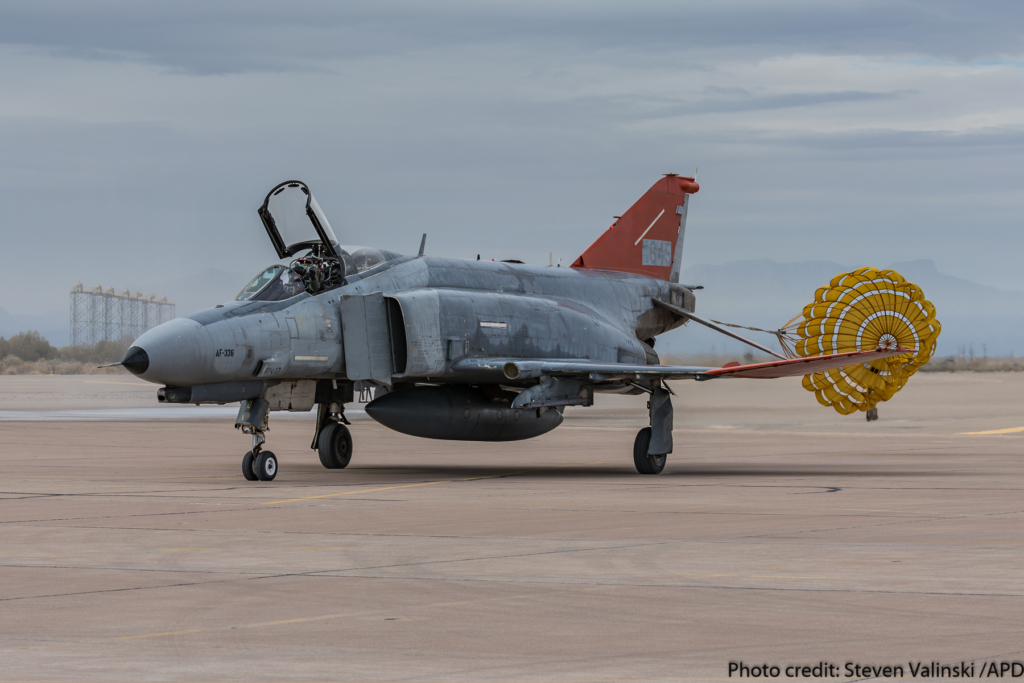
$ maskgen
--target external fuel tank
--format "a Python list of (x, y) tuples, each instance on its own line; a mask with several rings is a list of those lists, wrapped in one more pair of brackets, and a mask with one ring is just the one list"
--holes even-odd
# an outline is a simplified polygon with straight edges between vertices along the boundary
[(532, 438), (552, 430), (562, 423), (562, 413), (557, 409), (512, 409), (510, 402), (492, 399), (482, 390), (472, 386), (417, 386), (387, 393), (367, 404), (365, 410), (368, 415), (388, 428), (413, 436), (436, 439), (480, 441), (511, 441)]

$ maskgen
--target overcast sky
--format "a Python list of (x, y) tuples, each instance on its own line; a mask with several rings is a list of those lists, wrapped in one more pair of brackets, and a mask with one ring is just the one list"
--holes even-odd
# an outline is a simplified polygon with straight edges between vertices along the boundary
[(349, 3), (327, 2), (36, 2), (0, 8), (0, 232), (3, 236), (0, 307), (19, 314), (67, 307), (67, 290), (75, 282), (141, 289), (211, 268), (254, 273), (276, 259), (255, 212), (269, 188), (292, 177), (308, 182), (342, 241), (413, 253), (425, 231), (430, 254), (547, 262), (548, 251), (570, 262), (663, 173), (698, 174), (701, 190), (690, 210), (685, 258), (687, 265), (766, 257), (781, 261), (820, 260), (883, 266), (895, 261), (932, 258), (943, 271), (993, 286), (1024, 290), (1021, 262), (1024, 164), (1024, 4), (945, 2), (515, 2)]

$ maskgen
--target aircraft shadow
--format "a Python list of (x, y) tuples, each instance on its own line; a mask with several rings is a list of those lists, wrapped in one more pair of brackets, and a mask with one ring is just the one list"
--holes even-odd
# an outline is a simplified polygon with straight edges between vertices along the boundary
[[(421, 477), (425, 479), (450, 479), (454, 481), (477, 479), (515, 478), (571, 481), (590, 478), (641, 479), (649, 483), (656, 483), (660, 480), (727, 478), (767, 478), (790, 479), (795, 477), (838, 478), (860, 478), (879, 477), (892, 478), (954, 476), (956, 472), (944, 472), (927, 469), (914, 470), (903, 466), (882, 467), (804, 466), (753, 467), (741, 464), (709, 466), (674, 464), (670, 463), (660, 475), (646, 477), (637, 473), (632, 463), (580, 465), (533, 465), (517, 468), (514, 464), (502, 465), (420, 465), (412, 467), (360, 466), (353, 464), (348, 470), (331, 472), (332, 479), (343, 480), (346, 473), (372, 473), (377, 478), (408, 480), (409, 477)], [(329, 472), (317, 465), (288, 465), (289, 470), (321, 477)]]

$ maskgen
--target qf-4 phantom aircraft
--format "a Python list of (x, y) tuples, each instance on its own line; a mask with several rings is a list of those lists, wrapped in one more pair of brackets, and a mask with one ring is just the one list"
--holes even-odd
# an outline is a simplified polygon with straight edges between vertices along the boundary
[[(595, 393), (647, 394), (650, 424), (638, 430), (633, 449), (634, 466), (642, 474), (660, 474), (673, 447), (670, 379), (771, 378), (806, 374), (906, 353), (901, 347), (790, 360), (695, 314), (695, 287), (678, 282), (688, 207), (699, 187), (693, 178), (669, 174), (657, 182), (568, 268), (537, 267), (514, 261), (473, 261), (426, 256), (423, 241), (417, 256), (341, 244), (306, 184), (288, 180), (270, 191), (258, 212), (281, 263), (264, 269), (230, 302), (163, 324), (138, 337), (120, 364), (143, 380), (165, 385), (157, 391), (160, 402), (207, 404), (241, 403), (235, 427), (252, 436), (252, 448), (243, 456), (242, 471), (247, 480), (274, 480), (278, 470), (277, 457), (264, 447), (270, 411), (318, 411), (312, 443), (326, 469), (346, 468), (354, 447), (343, 408), (357, 393), (372, 388), (374, 397), (364, 408), (371, 418), (396, 431), (424, 438), (478, 441), (522, 440), (545, 434), (561, 425), (565, 406), (592, 406)], [(660, 365), (654, 338), (691, 320), (779, 357), (779, 361), (716, 368)]]

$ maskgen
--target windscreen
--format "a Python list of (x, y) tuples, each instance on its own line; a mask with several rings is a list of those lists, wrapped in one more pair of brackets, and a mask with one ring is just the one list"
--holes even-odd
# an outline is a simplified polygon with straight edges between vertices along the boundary
[(290, 268), (276, 265), (268, 268), (250, 282), (236, 297), (236, 301), (277, 301), (287, 299), (297, 295), (305, 291), (305, 283), (301, 276)]
[[(275, 231), (285, 252), (282, 256), (294, 254), (302, 248), (309, 248), (310, 244), (323, 242), (314, 222), (314, 218), (329, 241), (332, 249), (337, 245), (337, 239), (321, 209), (304, 184), (299, 182), (290, 182), (281, 185), (269, 194), (261, 214), (268, 229)], [(313, 215), (312, 219), (307, 211), (307, 206)]]
[(235, 298), (236, 301), (244, 301), (249, 300), (278, 276), (283, 267), (279, 265), (275, 265), (266, 269), (252, 280)]

